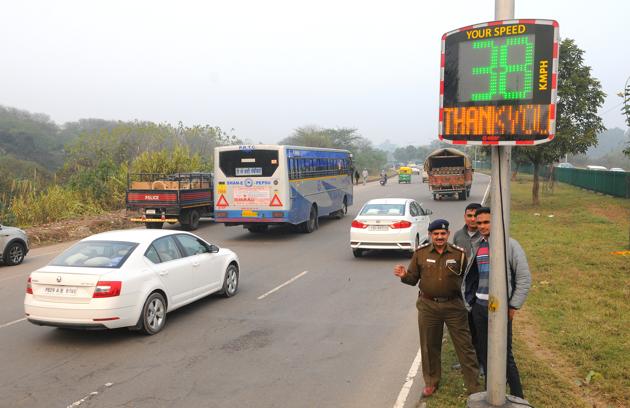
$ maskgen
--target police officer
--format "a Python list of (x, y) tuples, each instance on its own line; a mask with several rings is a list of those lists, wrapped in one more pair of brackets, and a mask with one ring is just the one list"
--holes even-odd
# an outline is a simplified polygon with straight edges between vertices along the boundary
[(461, 289), (463, 274), (467, 264), (467, 258), (464, 250), (447, 242), (449, 237), (449, 221), (438, 219), (430, 223), (429, 228), (431, 243), (425, 243), (416, 250), (407, 269), (402, 265), (395, 265), (393, 274), (400, 278), (403, 283), (414, 286), (419, 283), (420, 292), (417, 302), (423, 377), (425, 384), (422, 397), (429, 397), (437, 390), (441, 376), (441, 349), (444, 323), (447, 327), (460, 363), (468, 392), (473, 393), (479, 390), (478, 376), (479, 370), (475, 353), (471, 341), (467, 313), (461, 294)]

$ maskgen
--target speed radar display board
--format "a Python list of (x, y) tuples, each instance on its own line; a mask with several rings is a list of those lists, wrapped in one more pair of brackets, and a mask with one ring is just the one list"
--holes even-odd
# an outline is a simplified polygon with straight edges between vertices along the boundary
[(521, 145), (530, 145), (548, 142), (553, 139), (555, 133), (558, 59), (558, 23), (551, 20), (506, 20), (486, 23), (466, 27), (446, 33), (442, 38), (440, 97), (440, 140), (454, 144)]

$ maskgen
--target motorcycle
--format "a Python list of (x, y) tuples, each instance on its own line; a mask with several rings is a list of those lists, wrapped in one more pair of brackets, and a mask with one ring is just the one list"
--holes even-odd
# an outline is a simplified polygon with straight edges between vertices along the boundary
[(387, 176), (385, 175), (381, 177), (379, 182), (381, 186), (384, 186), (387, 182)]

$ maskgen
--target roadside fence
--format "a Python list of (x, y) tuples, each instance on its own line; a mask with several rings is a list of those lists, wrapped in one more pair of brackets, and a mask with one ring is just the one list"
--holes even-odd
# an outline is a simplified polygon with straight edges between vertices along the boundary
[[(617, 197), (626, 198), (630, 198), (630, 172), (619, 172), (573, 168), (563, 168), (547, 166), (542, 166), (539, 171), (539, 176), (543, 178), (548, 178), (550, 171), (553, 171), (555, 180), (561, 182), (589, 190)], [(528, 174), (533, 174), (533, 167), (531, 164), (519, 165), (512, 163), (512, 170)], [(490, 169), (490, 162), (482, 161), (475, 161), (473, 166), (477, 169)]]

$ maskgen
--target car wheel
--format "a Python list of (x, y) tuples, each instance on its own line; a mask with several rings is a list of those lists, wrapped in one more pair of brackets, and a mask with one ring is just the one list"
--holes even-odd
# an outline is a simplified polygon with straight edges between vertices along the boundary
[(411, 252), (414, 253), (416, 249), (420, 246), (419, 236), (417, 235), (416, 234), (414, 247)]
[(19, 242), (13, 242), (6, 248), (3, 257), (4, 263), (9, 266), (19, 265), (24, 259), (26, 251), (24, 245)]
[(145, 334), (149, 335), (153, 335), (159, 332), (164, 328), (166, 321), (166, 303), (164, 298), (160, 293), (154, 292), (147, 299), (142, 310), (140, 330)]
[(357, 248), (353, 249), (352, 250), (354, 257), (359, 258), (363, 256), (363, 250), (361, 249), (355, 249)]
[(238, 290), (239, 276), (239, 272), (238, 268), (235, 264), (231, 264), (227, 267), (226, 271), (222, 289), (220, 293), (227, 298), (234, 296)]

